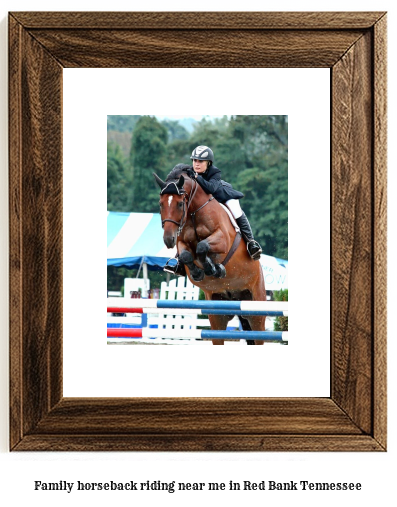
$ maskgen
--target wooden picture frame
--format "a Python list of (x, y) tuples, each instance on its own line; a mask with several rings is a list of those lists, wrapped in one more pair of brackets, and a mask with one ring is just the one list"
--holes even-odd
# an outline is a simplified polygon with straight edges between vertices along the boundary
[[(130, 12), (126, 13), (16, 12), (9, 14), (10, 232), (10, 450), (24, 451), (384, 451), (386, 447), (386, 13), (324, 13), (204, 13)], [(62, 398), (62, 72), (66, 67), (326, 67), (331, 69), (331, 396), (324, 398)]]

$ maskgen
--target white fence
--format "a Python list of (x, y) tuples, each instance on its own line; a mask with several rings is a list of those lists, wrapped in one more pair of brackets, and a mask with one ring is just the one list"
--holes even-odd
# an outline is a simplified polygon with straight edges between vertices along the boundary
[[(189, 329), (197, 329), (197, 327), (203, 327), (210, 326), (209, 320), (208, 318), (200, 319), (198, 315), (185, 313), (184, 315), (179, 314), (167, 315), (162, 314), (158, 315), (152, 314), (148, 314), (148, 326), (157, 325), (159, 329), (172, 329), (176, 330)], [(193, 285), (187, 277), (179, 277), (176, 279), (172, 279), (169, 283), (161, 282), (160, 299), (163, 300), (199, 300), (199, 288)]]

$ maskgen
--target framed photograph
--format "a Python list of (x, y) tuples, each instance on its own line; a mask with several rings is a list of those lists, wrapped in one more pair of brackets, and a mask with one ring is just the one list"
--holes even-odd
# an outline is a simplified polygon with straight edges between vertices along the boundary
[[(330, 285), (330, 70), (326, 68), (153, 68), (89, 69), (63, 69), (63, 266), (63, 392), (65, 397), (307, 397), (330, 397), (330, 314)], [(160, 288), (160, 300), (167, 299), (167, 288), (173, 297), (177, 295), (172, 283), (166, 287), (166, 273), (157, 271), (175, 252), (165, 247), (159, 212), (159, 188), (152, 175), (153, 171), (165, 179), (175, 164), (189, 162), (193, 148), (204, 139), (209, 143), (207, 129), (212, 133), (216, 167), (222, 168), (222, 177), (245, 194), (241, 204), (253, 227), (255, 236), (269, 229), (274, 232), (263, 239), (264, 254), (260, 262), (264, 268), (266, 292), (288, 287), (288, 256), (295, 267), (289, 292), (290, 336), (296, 337), (286, 346), (268, 342), (258, 354), (250, 352), (245, 340), (226, 342), (221, 361), (213, 350), (211, 341), (191, 340), (177, 328), (208, 326), (208, 318), (186, 321), (172, 315), (159, 322), (164, 327), (172, 326), (171, 338), (109, 338), (112, 350), (104, 347), (104, 311), (104, 289), (128, 292), (127, 284), (144, 287), (144, 268), (139, 269), (144, 259), (148, 258), (147, 272), (151, 289)], [(203, 108), (220, 113), (217, 119), (207, 115), (198, 123), (189, 140), (172, 141), (173, 132), (169, 133), (166, 158), (152, 154), (144, 170), (134, 174), (134, 183), (123, 187), (123, 202), (112, 203), (119, 194), (117, 166), (127, 182), (136, 169), (130, 165), (132, 140), (141, 129), (163, 134), (163, 116), (188, 122), (193, 110)], [(141, 315), (130, 318), (108, 315), (108, 327), (133, 326), (134, 332), (140, 333)], [(178, 277), (178, 288), (188, 297), (198, 298), (198, 288), (186, 284), (185, 277)], [(103, 245), (106, 238), (108, 264), (134, 264), (135, 271), (108, 266), (108, 279), (104, 268)], [(158, 315), (148, 315), (145, 331), (159, 325)], [(310, 298), (310, 316), (305, 295), (314, 291), (322, 297)], [(149, 345), (167, 343), (167, 347), (130, 347), (142, 343)], [(149, 152), (150, 137), (145, 135), (144, 154)], [(76, 299), (84, 298), (84, 312), (78, 309)], [(255, 224), (255, 214), (265, 221), (263, 228)], [(232, 110), (246, 113), (242, 115), (221, 115)], [(267, 332), (274, 326), (271, 318), (266, 318)], [(226, 327), (233, 330), (238, 322), (236, 317)], [(107, 231), (103, 214), (107, 197)], [(314, 181), (321, 192), (315, 192), (309, 182)], [(244, 143), (241, 147), (241, 127), (245, 130)], [(255, 182), (255, 198), (251, 189), (252, 177)], [(203, 81), (217, 84), (210, 87), (202, 86)], [(129, 115), (106, 115), (121, 111)], [(225, 149), (230, 141), (234, 150)], [(139, 174), (145, 181), (139, 186)], [(187, 345), (197, 345), (189, 352)], [(193, 99), (200, 96), (199, 106)], [(226, 82), (229, 93), (223, 93)], [(288, 216), (282, 215), (288, 205)], [(257, 133), (266, 130), (266, 137)]]
[[(10, 450), (27, 451), (385, 451), (387, 447), (386, 428), (386, 32), (385, 12), (318, 13), (212, 13), (210, 21), (204, 13), (128, 12), (121, 13), (17, 12), (9, 14), (10, 208)], [(186, 68), (330, 68), (331, 140), (330, 216), (331, 304), (322, 310), (330, 315), (330, 330), (318, 330), (331, 335), (330, 397), (155, 397), (63, 397), (63, 68)]]

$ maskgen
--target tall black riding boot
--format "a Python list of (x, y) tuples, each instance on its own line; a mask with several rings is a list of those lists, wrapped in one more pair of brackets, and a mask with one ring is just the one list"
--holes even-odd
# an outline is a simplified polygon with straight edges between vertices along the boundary
[(262, 249), (259, 243), (254, 239), (251, 227), (245, 213), (243, 213), (242, 216), (235, 220), (241, 231), (242, 235), (245, 240), (247, 244), (247, 249), (249, 254), (252, 259), (256, 260), (260, 260), (260, 254), (262, 253)]

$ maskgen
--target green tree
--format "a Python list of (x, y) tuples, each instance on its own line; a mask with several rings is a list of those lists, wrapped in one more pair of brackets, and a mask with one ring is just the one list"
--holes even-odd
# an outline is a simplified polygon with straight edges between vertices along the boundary
[(238, 187), (245, 195), (242, 205), (250, 219), (256, 236), (263, 245), (265, 253), (283, 258), (288, 258), (288, 148), (287, 144), (288, 134), (288, 118), (284, 116), (237, 116), (232, 118), (231, 125), (232, 132), (240, 141), (246, 157), (247, 168), (238, 175)]
[(107, 115), (107, 130), (109, 131), (128, 132), (132, 132), (137, 122), (141, 115)]
[(191, 142), (188, 138), (188, 140), (175, 140), (167, 145), (167, 174), (176, 164), (181, 163), (187, 164), (191, 165), (192, 162), (190, 158), (193, 148), (191, 148)]
[(125, 158), (119, 145), (112, 143), (108, 143), (107, 148), (107, 209), (110, 211), (132, 211), (132, 173), (127, 160)]
[[(124, 267), (107, 266), (107, 290), (112, 291), (124, 291), (124, 278), (136, 278), (139, 271), (139, 277), (142, 278), (142, 272), (137, 269), (132, 269)], [(163, 281), (166, 281), (167, 277), (167, 273), (161, 270), (157, 271), (148, 270), (148, 278), (150, 281), (151, 288), (160, 288)]]
[(152, 173), (153, 172), (157, 173), (161, 178), (165, 176), (167, 165), (167, 146), (168, 136), (167, 129), (162, 125), (153, 116), (142, 116), (138, 120), (134, 129), (132, 138), (130, 159), (133, 170), (133, 203), (134, 211), (141, 212), (158, 212), (158, 188), (155, 184)]
[[(274, 330), (277, 331), (288, 331), (288, 316), (279, 316), (281, 317), (276, 317), (274, 325)], [(288, 301), (288, 289), (281, 289), (281, 290), (273, 292), (274, 301)]]
[(213, 122), (209, 119), (204, 117), (202, 120), (194, 125), (194, 130), (191, 136), (191, 152), (197, 145), (206, 145), (210, 147), (214, 150), (217, 143), (220, 138), (225, 134), (226, 130), (227, 123), (227, 119), (225, 116), (225, 120), (217, 122)]
[(185, 127), (184, 127), (176, 120), (165, 119), (160, 123), (167, 129), (168, 135), (168, 141), (171, 142), (175, 140), (186, 140), (189, 138), (189, 134)]

